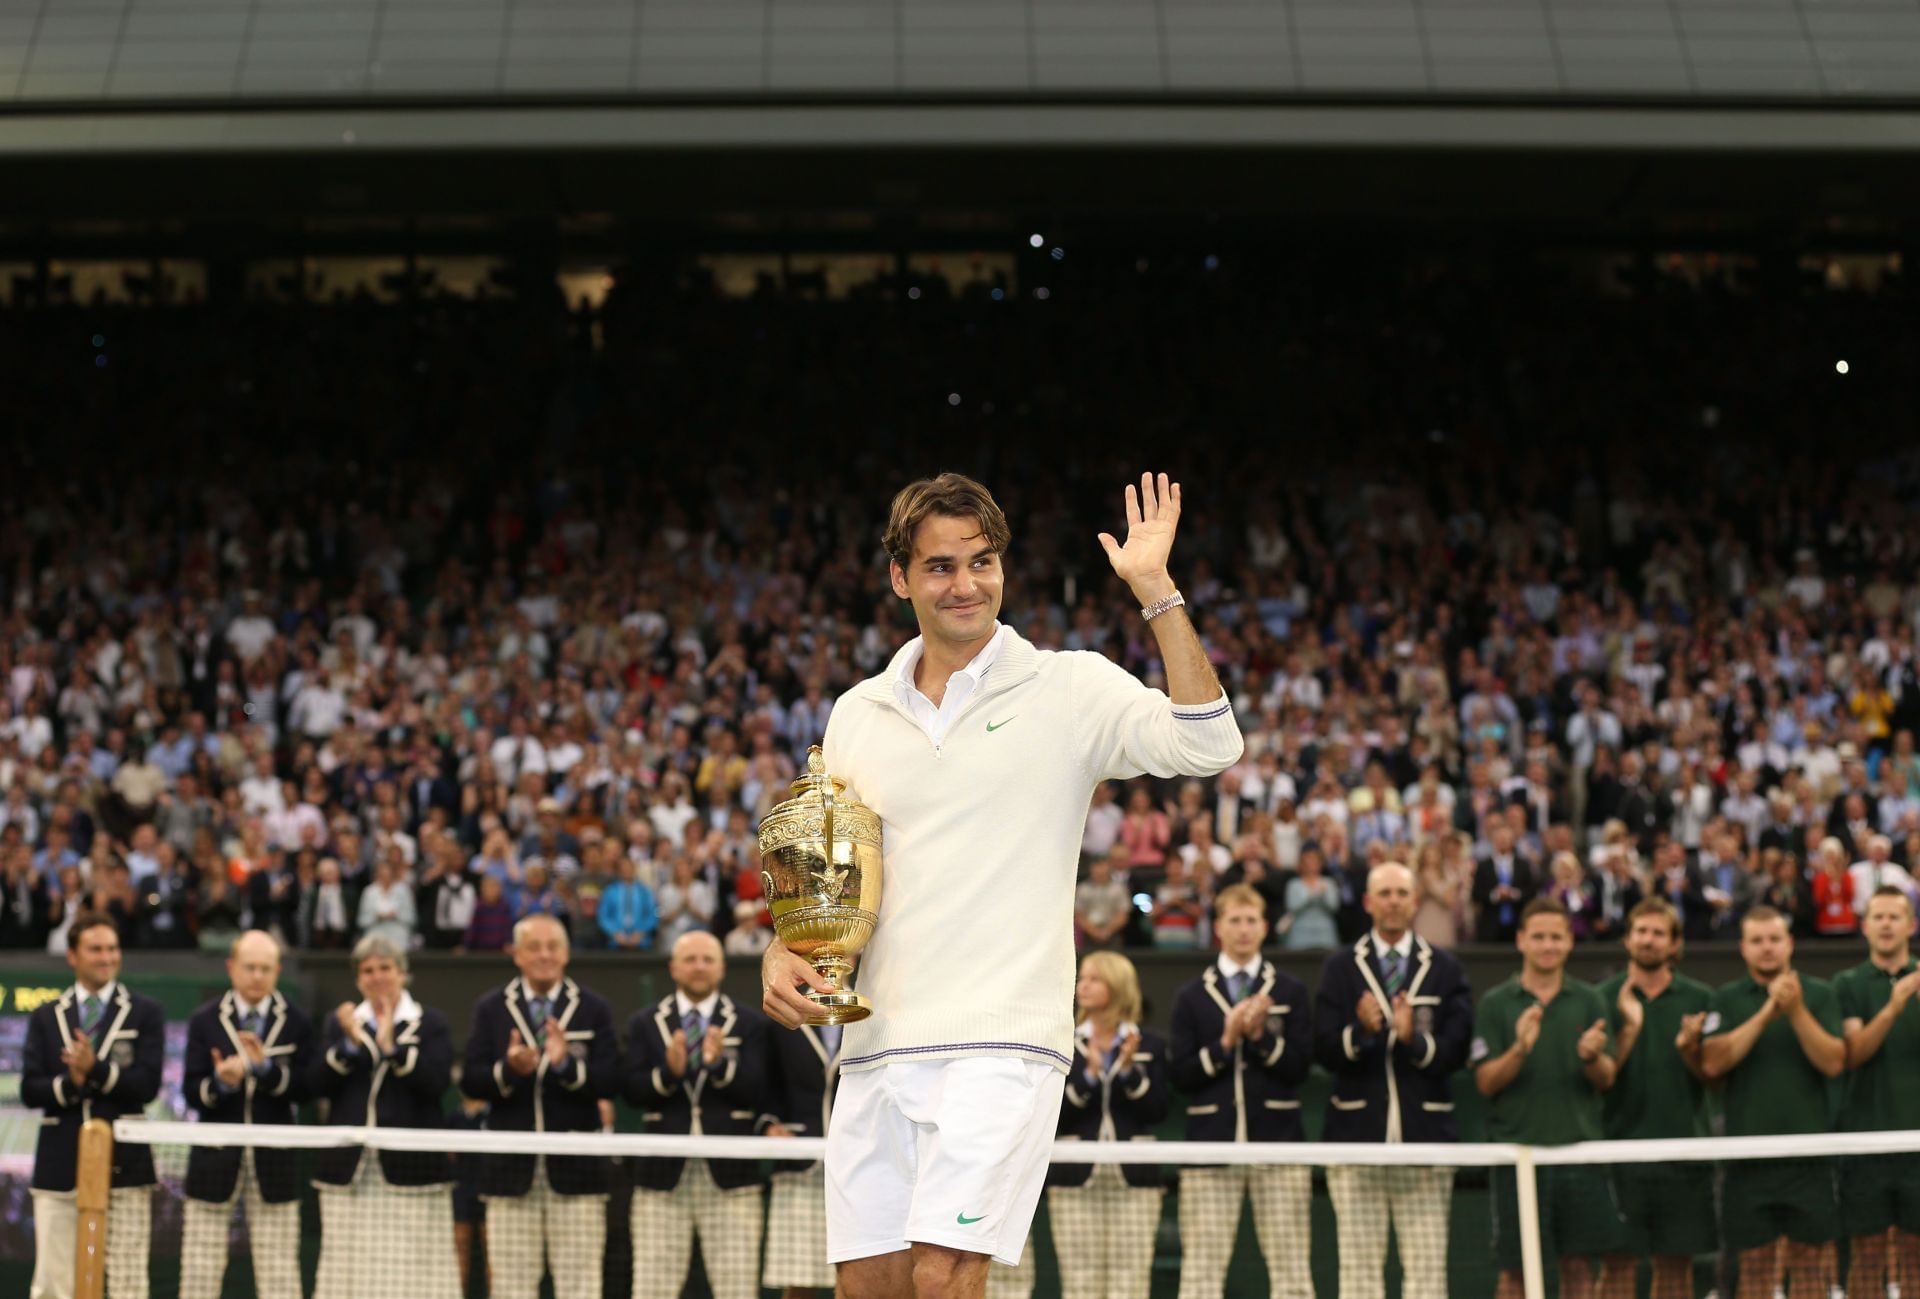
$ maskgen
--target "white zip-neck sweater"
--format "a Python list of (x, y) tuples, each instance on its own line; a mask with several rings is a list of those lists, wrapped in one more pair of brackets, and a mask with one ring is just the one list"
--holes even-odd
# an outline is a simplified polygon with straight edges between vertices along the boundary
[(1080, 840), (1095, 784), (1149, 772), (1162, 777), (1215, 774), (1240, 759), (1244, 743), (1226, 696), (1204, 705), (1178, 705), (1097, 653), (1041, 651), (1009, 629), (998, 661), (937, 746), (900, 703), (893, 688), (900, 660), (845, 693), (833, 708), (823, 745), (827, 770), (882, 819), (884, 892), (876, 932), (859, 959), (855, 985), (875, 1003), (874, 1016), (846, 1028), (841, 1068), (851, 1071), (897, 1061), (989, 1054), (1044, 1060), (1065, 1072), (1071, 1067), (1075, 965), (1072, 919)]

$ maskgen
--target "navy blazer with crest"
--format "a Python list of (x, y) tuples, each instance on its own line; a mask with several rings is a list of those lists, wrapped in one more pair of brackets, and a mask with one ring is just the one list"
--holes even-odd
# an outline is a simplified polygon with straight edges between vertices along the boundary
[[(1167, 1041), (1156, 1034), (1143, 1029), (1128, 1070), (1104, 1069), (1087, 1054), (1087, 1038), (1076, 1032), (1073, 1064), (1066, 1080), (1057, 1133), (1059, 1139), (1088, 1141), (1148, 1141), (1168, 1112), (1170, 1091)], [(1046, 1180), (1049, 1185), (1080, 1187), (1091, 1181), (1094, 1165), (1055, 1162), (1049, 1166)], [(1129, 1186), (1152, 1187), (1164, 1184), (1161, 1167), (1147, 1164), (1120, 1164), (1122, 1177)], [(1091, 1068), (1100, 1081), (1090, 1082), (1086, 1075)]]
[[(445, 1126), (442, 1101), (451, 1079), (452, 1047), (449, 1023), (439, 1011), (423, 1007), (417, 1018), (395, 1022), (393, 1055), (383, 1057), (374, 1043), (348, 1039), (334, 1015), (324, 1018), (318, 1051), (308, 1075), (311, 1095), (330, 1100), (329, 1124), (343, 1126), (372, 1126), (435, 1129)], [(381, 1169), (389, 1182), (403, 1186), (435, 1185), (453, 1181), (451, 1157), (441, 1152), (379, 1151)], [(352, 1181), (365, 1150), (359, 1147), (320, 1150), (316, 1160), (315, 1181), (332, 1185), (347, 1185)]]
[[(231, 990), (197, 1010), (188, 1022), (183, 1087), (188, 1105), (207, 1123), (288, 1125), (296, 1123), (295, 1105), (307, 1095), (307, 1078), (313, 1062), (314, 1036), (310, 1019), (276, 990), (266, 1002), (266, 1019), (259, 1034), (267, 1059), (258, 1073), (250, 1071), (237, 1088), (225, 1089), (215, 1075), (212, 1052), (241, 1057), (238, 994)], [(189, 1152), (184, 1190), (189, 1199), (224, 1204), (232, 1197), (241, 1167), (243, 1149), (195, 1146)], [(300, 1189), (294, 1151), (261, 1146), (255, 1149), (255, 1170), (263, 1201), (282, 1204), (298, 1198)]]
[[(526, 1014), (530, 991), (521, 978), (486, 992), (475, 1002), (461, 1080), (463, 1094), (491, 1103), (486, 1128), (496, 1131), (541, 1132), (599, 1132), (599, 1101), (614, 1096), (618, 1082), (619, 1050), (611, 1009), (603, 997), (564, 977), (553, 991), (549, 1017), (566, 1033), (569, 1061), (556, 1073), (544, 1056), (544, 1032), (535, 1032)], [(586, 1156), (545, 1156), (549, 1184), (557, 1194), (604, 1194), (609, 1190), (610, 1166), (605, 1158)], [(532, 1188), (536, 1159), (534, 1155), (491, 1155), (480, 1162), (480, 1194), (491, 1196), (523, 1196)], [(534, 1073), (523, 1077), (508, 1068), (505, 1057), (515, 1033), (539, 1055)]]
[[(32, 1011), (22, 1057), (21, 1097), (24, 1104), (44, 1110), (30, 1187), (41, 1190), (74, 1191), (81, 1124), (92, 1118), (138, 1117), (159, 1092), (165, 1055), (165, 1020), (160, 1005), (117, 982), (92, 1032), (97, 1058), (84, 1083), (76, 1086), (60, 1055), (79, 1037), (80, 1000), (71, 986), (57, 999)], [(112, 1155), (112, 1184), (116, 1187), (148, 1186), (156, 1182), (150, 1146), (115, 1142)]]
[(1311, 1006), (1305, 985), (1263, 958), (1250, 995), (1264, 994), (1272, 999), (1265, 1035), (1254, 1041), (1243, 1040), (1227, 1053), (1220, 1046), (1231, 1004), (1217, 961), (1177, 992), (1172, 1012), (1169, 1068), (1173, 1083), (1188, 1097), (1186, 1139), (1202, 1141), (1300, 1141), (1304, 1139), (1297, 1089), (1312, 1064)]
[[(714, 1019), (727, 1041), (721, 1058), (710, 1068), (700, 1067), (700, 1043), (688, 1043), (689, 1068), (684, 1077), (673, 1078), (666, 1065), (668, 1045), (681, 1024), (676, 993), (669, 993), (655, 1006), (635, 1012), (628, 1025), (629, 1044), (621, 1071), (620, 1094), (642, 1114), (645, 1131), (678, 1135), (753, 1135), (757, 1123), (766, 1064), (768, 1021), (759, 1012), (736, 1004), (724, 993), (719, 994)], [(678, 1184), (686, 1160), (678, 1158), (648, 1158), (628, 1161), (636, 1188), (668, 1191)], [(761, 1180), (757, 1161), (724, 1158), (707, 1164), (715, 1185), (725, 1190), (755, 1184)]]
[[(1474, 1010), (1470, 988), (1458, 960), (1414, 934), (1404, 993), (1414, 1017), (1412, 1038), (1400, 1042), (1392, 1032), (1390, 1003), (1382, 984), (1380, 962), (1369, 931), (1350, 947), (1333, 952), (1323, 965), (1315, 1006), (1315, 1056), (1334, 1077), (1321, 1139), (1346, 1142), (1385, 1142), (1392, 1123), (1403, 1142), (1450, 1142), (1456, 1140), (1452, 1081), (1467, 1060), (1473, 1033)], [(1372, 994), (1389, 1013), (1380, 1033), (1368, 1034), (1358, 1021), (1358, 1005), (1364, 994)]]
[[(804, 1026), (797, 1030), (769, 1030), (767, 1036), (772, 1067), (757, 1127), (763, 1131), (776, 1121), (797, 1137), (825, 1137), (839, 1080), (840, 1051), (830, 1057), (816, 1027)], [(799, 1171), (813, 1168), (818, 1161), (784, 1161), (774, 1164), (774, 1171)], [(844, 1031), (839, 1048), (844, 1052)]]

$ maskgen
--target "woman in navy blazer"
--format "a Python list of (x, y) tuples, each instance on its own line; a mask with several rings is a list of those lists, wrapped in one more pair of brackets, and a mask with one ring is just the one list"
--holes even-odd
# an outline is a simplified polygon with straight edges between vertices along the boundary
[[(1060, 1138), (1088, 1141), (1147, 1141), (1168, 1112), (1169, 1089), (1166, 1041), (1138, 1027), (1143, 1001), (1135, 966), (1119, 953), (1100, 951), (1083, 958), (1076, 988), (1079, 1016), (1072, 1069), (1067, 1079), (1058, 1130)], [(1164, 1195), (1163, 1174), (1156, 1165), (1055, 1163), (1049, 1170), (1049, 1211), (1061, 1271), (1063, 1299), (1146, 1299), (1150, 1286), (1154, 1246)]]
[[(454, 1249), (451, 1160), (445, 1154), (386, 1151), (375, 1154), (352, 1147), (321, 1151), (315, 1163), (323, 1242), (314, 1299), (353, 1299), (380, 1292), (416, 1299), (457, 1299), (459, 1283)], [(329, 1102), (328, 1122), (335, 1125), (398, 1128), (444, 1127), (442, 1100), (452, 1077), (451, 1029), (441, 1012), (423, 1007), (407, 992), (408, 954), (386, 934), (363, 936), (351, 951), (361, 1003), (344, 1003), (322, 1025), (319, 1054), (308, 1071), (311, 1095)]]

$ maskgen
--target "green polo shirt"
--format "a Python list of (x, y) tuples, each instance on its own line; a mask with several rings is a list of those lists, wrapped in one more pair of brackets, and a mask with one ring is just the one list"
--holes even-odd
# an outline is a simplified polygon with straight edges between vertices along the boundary
[[(1635, 991), (1644, 1011), (1643, 1027), (1612, 1088), (1604, 1096), (1605, 1137), (1616, 1140), (1707, 1137), (1706, 1090), (1686, 1066), (1674, 1044), (1685, 1015), (1708, 1012), (1714, 992), (1708, 985), (1676, 973), (1665, 992), (1651, 1000)], [(1621, 1022), (1617, 1001), (1628, 974), (1624, 972), (1599, 985), (1597, 990), (1608, 1010), (1609, 1030), (1617, 1040)]]
[[(1855, 1067), (1847, 1077), (1847, 1098), (1841, 1110), (1841, 1129), (1851, 1131), (1876, 1131), (1920, 1128), (1920, 1044), (1920, 998), (1899, 1014), (1878, 1051), (1865, 1064)], [(1833, 981), (1842, 1019), (1857, 1018), (1864, 1023), (1873, 1020), (1889, 1002), (1893, 982), (1918, 968), (1911, 957), (1903, 970), (1891, 975), (1868, 961), (1842, 972)]]
[[(1726, 1133), (1730, 1136), (1807, 1134), (1829, 1131), (1829, 1081), (1806, 1057), (1790, 1022), (1782, 1016), (1769, 1023), (1748, 1055), (1727, 1077), (1725, 1091)], [(1707, 1037), (1727, 1034), (1747, 1022), (1767, 1000), (1767, 989), (1747, 975), (1721, 986), (1715, 993), (1707, 1024)], [(1837, 1037), (1842, 1033), (1840, 1006), (1832, 985), (1821, 979), (1801, 975), (1804, 1002), (1820, 1026)]]
[[(1607, 1021), (1607, 1006), (1593, 986), (1567, 977), (1560, 992), (1544, 1008), (1539, 1037), (1513, 1082), (1489, 1100), (1487, 1131), (1488, 1140), (1540, 1145), (1557, 1145), (1602, 1138), (1601, 1096), (1586, 1078), (1577, 1051), (1578, 1040), (1595, 1021)], [(1487, 992), (1478, 1004), (1471, 1062), (1476, 1065), (1506, 1052), (1513, 1045), (1518, 1017), (1538, 1002), (1516, 975)]]

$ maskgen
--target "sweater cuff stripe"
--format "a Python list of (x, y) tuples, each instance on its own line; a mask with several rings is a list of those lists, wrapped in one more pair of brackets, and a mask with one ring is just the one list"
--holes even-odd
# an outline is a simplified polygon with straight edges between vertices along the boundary
[[(1231, 712), (1232, 706), (1230, 701), (1223, 695), (1217, 704), (1204, 705), (1198, 706), (1199, 711), (1184, 711), (1182, 706), (1173, 707), (1173, 715), (1177, 720), (1188, 721), (1207, 721), (1224, 716)], [(1190, 710), (1196, 706), (1184, 706)]]

